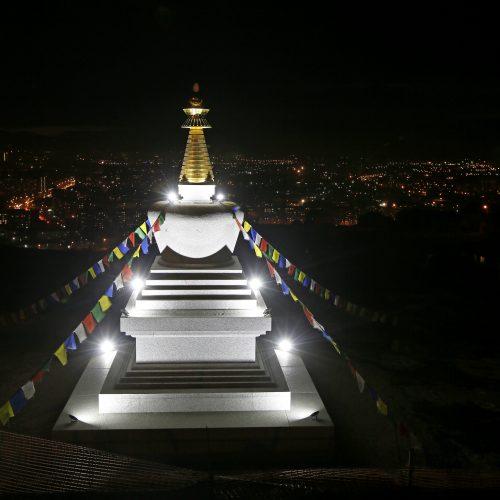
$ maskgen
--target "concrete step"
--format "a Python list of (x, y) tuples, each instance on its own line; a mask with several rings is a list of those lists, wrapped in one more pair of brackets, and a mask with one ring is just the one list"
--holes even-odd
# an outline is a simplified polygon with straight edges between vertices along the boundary
[(211, 370), (207, 369), (203, 370), (196, 370), (191, 370), (130, 370), (126, 372), (125, 377), (170, 377), (177, 376), (182, 377), (186, 376), (201, 377), (224, 376), (224, 377), (247, 376), (262, 376), (267, 374), (264, 369), (245, 370)]
[(181, 275), (165, 275), (162, 279), (150, 278), (146, 279), (145, 282), (146, 286), (162, 286), (166, 285), (171, 286), (243, 286), (247, 285), (247, 280), (236, 274), (234, 275), (229, 274), (225, 275), (208, 275), (198, 276), (194, 275), (190, 278), (187, 278), (185, 274)]
[[(239, 296), (234, 294), (225, 296), (207, 295), (202, 298), (195, 296), (188, 297), (181, 295), (174, 295), (164, 298), (160, 295), (146, 296), (142, 296), (136, 300), (135, 307), (141, 310), (168, 309), (172, 308), (183, 309), (253, 309), (257, 307), (257, 302), (256, 298), (244, 298), (244, 295)], [(253, 294), (249, 297), (255, 297)]]
[(121, 382), (121, 381), (116, 384), (116, 389), (121, 390), (151, 390), (174, 389), (190, 390), (195, 389), (246, 389), (269, 388), (276, 387), (276, 383), (271, 381), (261, 382), (232, 382), (228, 381), (220, 382), (209, 382), (205, 383), (201, 382), (184, 382), (186, 383), (168, 382)]
[(141, 291), (140, 298), (150, 296), (193, 296), (238, 295), (249, 296), (252, 294), (252, 290), (244, 286), (232, 286), (224, 287), (210, 286), (206, 287), (200, 286), (193, 286), (178, 288), (180, 287), (165, 286), (163, 287), (146, 287)]
[(185, 268), (151, 268), (150, 273), (156, 275), (188, 274), (192, 275), (193, 274), (205, 275), (216, 274), (223, 274), (228, 275), (237, 274), (242, 275), (243, 273), (242, 269), (235, 266), (234, 267), (222, 268), (211, 268), (203, 269), (195, 268), (191, 269)]
[(184, 376), (175, 375), (154, 377), (156, 376), (130, 376), (128, 375), (120, 379), (120, 383), (150, 383), (148, 382), (157, 383), (186, 383), (190, 382), (195, 383), (211, 383), (226, 382), (230, 383), (247, 382), (269, 382), (271, 378), (267, 375), (255, 376)]

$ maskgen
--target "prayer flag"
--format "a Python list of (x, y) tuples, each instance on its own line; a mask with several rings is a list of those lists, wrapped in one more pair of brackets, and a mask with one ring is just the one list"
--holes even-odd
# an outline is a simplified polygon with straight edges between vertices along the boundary
[(112, 304), (107, 295), (103, 295), (99, 300), (99, 304), (101, 308), (102, 312), (106, 312), (112, 305)]
[(290, 295), (295, 302), (297, 302), (298, 299), (296, 295), (289, 289), (290, 293)]
[(270, 263), (270, 262), (266, 260), (266, 263), (271, 276), (272, 277), (274, 277), (275, 272), (274, 268)]
[(77, 278), (76, 278), (69, 283), (69, 284), (73, 292), (79, 289), (80, 287), (80, 285)]
[(105, 315), (101, 309), (99, 302), (92, 308), (91, 313), (97, 323), (99, 323), (104, 319)]
[(147, 236), (150, 244), (152, 243), (153, 239), (153, 231), (152, 229), (148, 232)]
[(114, 261), (114, 256), (115, 258), (114, 252), (114, 248), (108, 255), (108, 260), (110, 263)]
[(313, 316), (311, 312), (308, 308), (304, 306), (303, 309), (303, 311), (309, 323), (313, 326)]
[(266, 240), (264, 239), (261, 240), (260, 248), (262, 252), (267, 252), (268, 248), (268, 244)]
[(329, 300), (331, 296), (331, 293), (329, 289), (325, 289), (325, 291), (324, 296), (325, 300)]
[(69, 284), (66, 284), (64, 287), (65, 290), (68, 296), (72, 294), (73, 292), (73, 291)]
[(107, 297), (112, 298), (113, 296), (114, 288), (114, 284), (112, 283), (106, 291), (105, 294)]
[(93, 268), (91, 266), (88, 270), (88, 272), (94, 280), (96, 278), (96, 274)]
[(44, 376), (46, 372), (42, 369), (41, 369), (33, 376), (32, 381), (37, 384), (41, 383), (43, 380)]
[(137, 258), (141, 256), (140, 255), (141, 246), (139, 245), (134, 252), (132, 256), (133, 258)]
[(99, 267), (102, 273), (103, 272), (105, 271), (104, 262), (103, 264), (103, 259), (102, 259), (98, 261), (97, 264)]
[(51, 368), (52, 360), (52, 355), (46, 362), (42, 368), (43, 371), (49, 373)]
[(14, 412), (11, 405), (9, 401), (7, 401), (4, 405), (0, 406), (0, 421), (4, 427), (7, 424), (10, 419), (10, 418), (14, 417)]
[(358, 387), (359, 392), (362, 393), (363, 393), (365, 386), (365, 381), (361, 375), (356, 371), (355, 372), (355, 376)]
[(18, 389), (11, 397), (9, 400), (10, 403), (14, 413), (16, 415), (21, 412), (22, 409), (26, 406), (27, 402), (27, 400), (22, 389)]
[(262, 258), (262, 256), (263, 256), (261, 251), (257, 244), (254, 243), (254, 249), (255, 253), (258, 258)]
[(108, 255), (105, 255), (102, 259), (103, 265), (108, 268), (110, 267), (110, 263)]
[(283, 255), (280, 255), (279, 260), (279, 268), (284, 268), (285, 266), (286, 260)]
[(146, 235), (147, 234), (143, 231), (142, 231), (141, 227), (138, 227), (135, 231), (134, 233), (142, 240)]
[(117, 291), (124, 287), (123, 279), (122, 278), (121, 274), (120, 274), (115, 278), (114, 283), (116, 287)]
[(301, 283), (303, 283), (304, 279), (306, 276), (306, 274), (302, 271), (300, 271), (298, 275), (298, 281)]
[(288, 275), (290, 276), (294, 275), (294, 274), (296, 270), (296, 266), (290, 263), (290, 265), (288, 267)]
[(80, 323), (76, 328), (74, 331), (74, 333), (78, 338), (80, 343), (82, 343), (87, 337), (84, 327), (82, 323)]
[(41, 310), (45, 310), (47, 307), (47, 303), (45, 299), (40, 299), (38, 302), (38, 304)]
[(388, 412), (388, 410), (387, 406), (383, 400), (379, 397), (376, 402), (376, 405), (378, 410), (382, 415), (387, 416)]
[(279, 262), (280, 254), (276, 249), (274, 249), (272, 254), (272, 258), (273, 262), (277, 263)]
[(312, 316), (312, 323), (313, 328), (317, 329), (324, 333), (326, 333), (326, 331), (324, 327), (316, 320), (314, 316)]
[(24, 395), (27, 400), (31, 399), (34, 396), (35, 392), (35, 388), (34, 384), (32, 380), (30, 380), (24, 384), (21, 388), (22, 392), (23, 390)]
[(52, 300), (54, 300), (56, 302), (60, 302), (60, 299), (57, 293), (56, 292), (52, 292), (50, 296)]
[(158, 219), (161, 226), (164, 223), (165, 219), (165, 214), (164, 214), (161, 212), (158, 217)]
[(282, 293), (285, 295), (288, 295), (290, 293), (290, 289), (289, 288), (283, 279), (281, 282)]
[(141, 247), (143, 254), (148, 254), (149, 243), (148, 239), (144, 239), (141, 244)]
[(155, 232), (160, 231), (161, 227), (160, 229), (160, 224), (158, 220), (157, 219), (153, 225), (153, 231)]
[(253, 249), (255, 244), (251, 238), (249, 237), (245, 240), (248, 241), (250, 248)]
[(124, 284), (129, 282), (132, 279), (133, 275), (132, 271), (129, 265), (127, 265), (122, 269), (121, 276)]
[(334, 301), (334, 305), (338, 307), (340, 303), (340, 296), (336, 295)]
[(38, 314), (38, 310), (37, 305), (38, 304), (34, 303), (30, 305), (31, 311), (32, 309), (33, 314)]
[(82, 322), (85, 328), (87, 334), (92, 334), (96, 327), (96, 323), (91, 313), (89, 313), (84, 319)]
[(367, 390), (372, 400), (376, 401), (378, 400), (378, 396), (376, 392), (373, 388), (368, 385), (366, 385)]
[(246, 233), (247, 231), (247, 234), (250, 230), (252, 226), (246, 221), (243, 222), (243, 227)]
[(252, 227), (250, 227), (250, 235), (253, 241), (255, 242), (256, 240), (256, 236), (257, 234), (254, 228)]
[(122, 243), (118, 244), (118, 247), (120, 251), (121, 251), (123, 255), (127, 254), (129, 251), (129, 249), (127, 245), (126, 244), (127, 239), (125, 239)]
[(278, 272), (275, 271), (274, 278), (275, 276), (275, 280), (278, 285), (281, 285), (282, 280), (281, 277)]
[(128, 238), (130, 241), (132, 245), (133, 248), (135, 245), (135, 233), (133, 232), (131, 232), (128, 237)]
[(313, 292), (315, 291), (316, 283), (314, 280), (315, 279), (311, 279), (310, 285), (309, 288), (310, 291)]
[(147, 229), (147, 230), (151, 229), (151, 224), (148, 217), (145, 222)]
[(119, 259), (121, 259), (123, 258), (123, 254), (119, 248), (117, 247), (116, 246), (113, 250), (113, 254)]
[(302, 284), (304, 287), (308, 287), (310, 283), (310, 278), (307, 276), (305, 276), (305, 277)]
[(75, 338), (75, 335), (72, 333), (64, 342), (64, 343), (66, 350), (68, 350), (72, 351), (77, 350), (77, 346)]
[(262, 239), (262, 238), (260, 234), (256, 233), (255, 242), (259, 247)]
[(92, 268), (94, 271), (96, 275), (98, 275), (102, 273), (101, 267), (100, 267), (98, 263), (94, 263), (96, 264), (93, 264)]
[(66, 365), (68, 360), (66, 348), (64, 343), (59, 346), (59, 347), (54, 353), (54, 354), (58, 359), (63, 366), (65, 366)]
[(274, 248), (271, 244), (268, 243), (268, 249), (267, 253), (270, 258), (272, 258), (272, 256), (274, 252), (275, 249)]
[(291, 265), (290, 261), (287, 259), (285, 259), (285, 266), (287, 270)]

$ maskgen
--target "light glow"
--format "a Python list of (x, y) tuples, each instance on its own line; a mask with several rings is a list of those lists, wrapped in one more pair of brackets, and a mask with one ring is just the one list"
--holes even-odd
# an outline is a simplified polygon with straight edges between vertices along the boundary
[(262, 283), (260, 279), (258, 278), (253, 278), (248, 281), (248, 283), (249, 285), (252, 290), (258, 290), (262, 285)]
[(131, 285), (132, 287), (135, 291), (139, 291), (143, 289), (145, 285), (145, 283), (143, 279), (139, 278), (135, 278), (131, 281)]
[(220, 193), (216, 195), (216, 199), (219, 201), (223, 201), (224, 199), (224, 195)]
[(114, 350), (115, 350), (115, 346), (113, 342), (109, 340), (104, 340), (100, 345), (100, 350), (104, 353), (108, 353)]
[(176, 192), (172, 191), (168, 193), (168, 200), (172, 202), (178, 200), (178, 194)]
[(288, 352), (292, 350), (293, 349), (293, 345), (291, 341), (287, 339), (282, 339), (278, 344), (278, 348), (283, 351)]

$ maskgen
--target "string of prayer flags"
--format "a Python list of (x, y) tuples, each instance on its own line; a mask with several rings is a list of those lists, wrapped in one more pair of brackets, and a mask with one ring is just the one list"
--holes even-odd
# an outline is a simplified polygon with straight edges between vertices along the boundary
[(110, 308), (112, 304), (107, 295), (105, 294), (100, 298), (98, 302), (101, 309), (104, 314), (109, 308)]
[(62, 343), (59, 347), (54, 353), (54, 355), (60, 362), (64, 367), (67, 364), (68, 360), (67, 355), (67, 351), (64, 343)]

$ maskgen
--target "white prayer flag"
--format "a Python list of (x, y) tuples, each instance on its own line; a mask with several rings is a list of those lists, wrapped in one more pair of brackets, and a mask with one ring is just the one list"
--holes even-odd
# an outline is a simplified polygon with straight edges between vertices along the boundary
[(34, 384), (32, 380), (30, 380), (24, 384), (21, 388), (24, 394), (25, 398), (29, 400), (30, 399), (34, 396), (35, 392), (35, 388)]

